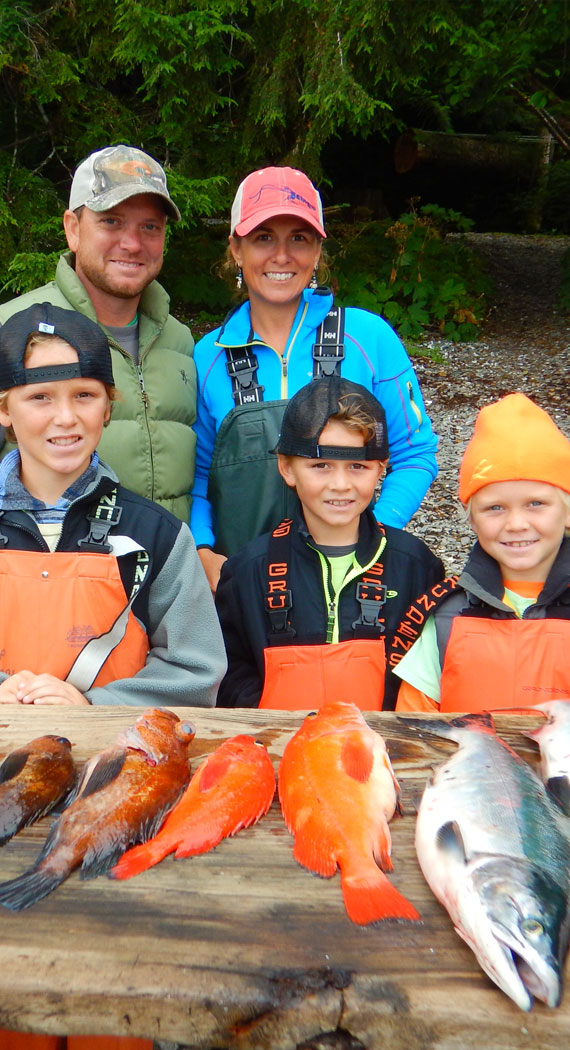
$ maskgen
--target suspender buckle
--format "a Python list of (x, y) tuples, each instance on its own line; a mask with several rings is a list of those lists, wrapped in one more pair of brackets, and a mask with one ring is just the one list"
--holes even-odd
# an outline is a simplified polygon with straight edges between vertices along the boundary
[(122, 514), (122, 508), (118, 506), (103, 506), (99, 504), (96, 509), (95, 513), (86, 515), (89, 525), (89, 531), (86, 537), (78, 542), (78, 547), (88, 552), (110, 553), (112, 547), (107, 541), (108, 535), (111, 529), (118, 524)]
[(234, 348), (226, 348), (226, 369), (232, 384), (232, 396), (236, 405), (262, 402), (264, 387), (257, 382), (257, 372), (258, 364), (257, 357), (240, 347), (240, 357), (236, 353)]
[(292, 594), (290, 589), (266, 594), (265, 599), (265, 608), (271, 623), (271, 635), (279, 634), (291, 636), (295, 635), (295, 631), (288, 622), (288, 616), (289, 612), (292, 607)]
[(356, 599), (360, 605), (361, 610), (360, 617), (352, 623), (353, 628), (359, 628), (373, 629), (379, 634), (385, 633), (385, 627), (380, 614), (383, 606), (386, 602), (387, 590), (386, 585), (373, 582), (360, 582), (356, 586)]
[(317, 331), (312, 353), (313, 359), (313, 377), (340, 375), (342, 362), (345, 356), (344, 339), (344, 311), (342, 307), (333, 306), (320, 325)]

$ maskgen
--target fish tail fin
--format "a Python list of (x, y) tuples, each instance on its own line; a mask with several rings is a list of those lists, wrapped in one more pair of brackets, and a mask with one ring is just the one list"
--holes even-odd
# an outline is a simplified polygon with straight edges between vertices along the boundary
[(373, 871), (368, 868), (364, 872), (341, 874), (341, 883), (345, 905), (349, 918), (357, 924), (364, 925), (388, 919), (420, 920), (421, 917), (415, 908), (391, 883), (381, 870), (377, 868)]
[(29, 907), (49, 894), (66, 878), (69, 872), (56, 871), (41, 867), (33, 868), (12, 880), (0, 884), (0, 904), (13, 911), (19, 911)]
[(176, 841), (172, 842), (169, 837), (158, 835), (153, 839), (127, 850), (108, 873), (111, 878), (122, 880), (129, 879), (158, 864), (162, 859), (176, 848)]

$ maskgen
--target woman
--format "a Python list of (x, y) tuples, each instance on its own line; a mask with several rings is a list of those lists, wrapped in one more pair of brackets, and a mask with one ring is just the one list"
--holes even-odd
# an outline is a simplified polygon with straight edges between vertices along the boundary
[(196, 472), (190, 524), (211, 588), (215, 591), (223, 561), (256, 535), (263, 533), (287, 514), (291, 504), (271, 450), (276, 446), (286, 401), (312, 377), (336, 373), (368, 388), (383, 405), (387, 417), (390, 464), (374, 514), (384, 523), (403, 528), (421, 502), (436, 473), (436, 441), (409, 358), (394, 331), (378, 316), (360, 309), (336, 307), (329, 289), (316, 284), (324, 231), (321, 197), (304, 172), (287, 167), (271, 167), (252, 172), (240, 185), (232, 206), (229, 244), (239, 287), (245, 283), (249, 298), (231, 311), (221, 327), (204, 337), (195, 348), (198, 385)]

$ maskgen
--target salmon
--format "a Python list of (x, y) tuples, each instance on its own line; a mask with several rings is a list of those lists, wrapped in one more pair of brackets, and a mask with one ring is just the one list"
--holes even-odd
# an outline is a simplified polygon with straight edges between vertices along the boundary
[(157, 835), (142, 845), (136, 846), (125, 853), (110, 873), (113, 878), (127, 879), (159, 863), (164, 857), (173, 852), (177, 859), (207, 852), (219, 844), (221, 840), (258, 821), (269, 809), (275, 793), (275, 776), (272, 763), (265, 747), (246, 735), (239, 735), (227, 740), (200, 764), (182, 797), (167, 817)]
[(47, 735), (33, 739), (24, 746), (9, 753), (0, 764), (0, 846), (4, 844), (22, 828), (31, 824), (49, 812), (69, 794), (76, 781), (76, 769), (71, 753), (71, 742), (66, 738), (53, 735)]
[(481, 713), (445, 721), (403, 718), (399, 720), (423, 734), (430, 733), (457, 741), (458, 749), (435, 770), (424, 791), (416, 820), (416, 849), (420, 866), (431, 890), (448, 911), (457, 933), (473, 951), (480, 966), (503, 992), (524, 1011), (531, 1010), (534, 997), (555, 1008), (560, 1003), (563, 966), (568, 944), (570, 913), (570, 824), (532, 769), (496, 734), (491, 714)]
[(129, 846), (152, 836), (168, 811), (176, 804), (190, 777), (187, 748), (195, 733), (193, 726), (180, 720), (172, 711), (147, 708), (133, 724), (119, 734), (113, 747), (100, 753), (86, 763), (82, 776), (69, 804), (54, 824), (33, 867), (15, 879), (0, 884), (0, 903), (14, 911), (27, 908), (50, 893), (79, 866), (81, 879), (92, 878), (107, 872)]
[(300, 864), (322, 877), (332, 877), (340, 867), (342, 889), (346, 910), (351, 920), (362, 925), (390, 918), (418, 920), (420, 916), (414, 906), (392, 885), (384, 873), (392, 870), (391, 839), (388, 822), (400, 810), (398, 785), (382, 737), (368, 726), (359, 709), (353, 703), (331, 702), (307, 717), (285, 747), (278, 774), (279, 797), (285, 823), (295, 838), (293, 855)]
[(528, 709), (529, 713), (542, 713), (546, 719), (545, 723), (532, 730), (521, 730), (524, 734), (538, 743), (541, 757), (541, 772), (543, 781), (566, 815), (570, 817), (570, 698), (545, 702)]

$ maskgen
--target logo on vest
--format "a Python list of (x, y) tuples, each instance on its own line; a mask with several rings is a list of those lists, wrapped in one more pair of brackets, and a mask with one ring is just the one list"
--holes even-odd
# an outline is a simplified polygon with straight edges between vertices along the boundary
[(70, 629), (66, 636), (65, 641), (70, 648), (82, 649), (96, 634), (95, 630), (88, 624), (76, 626)]

